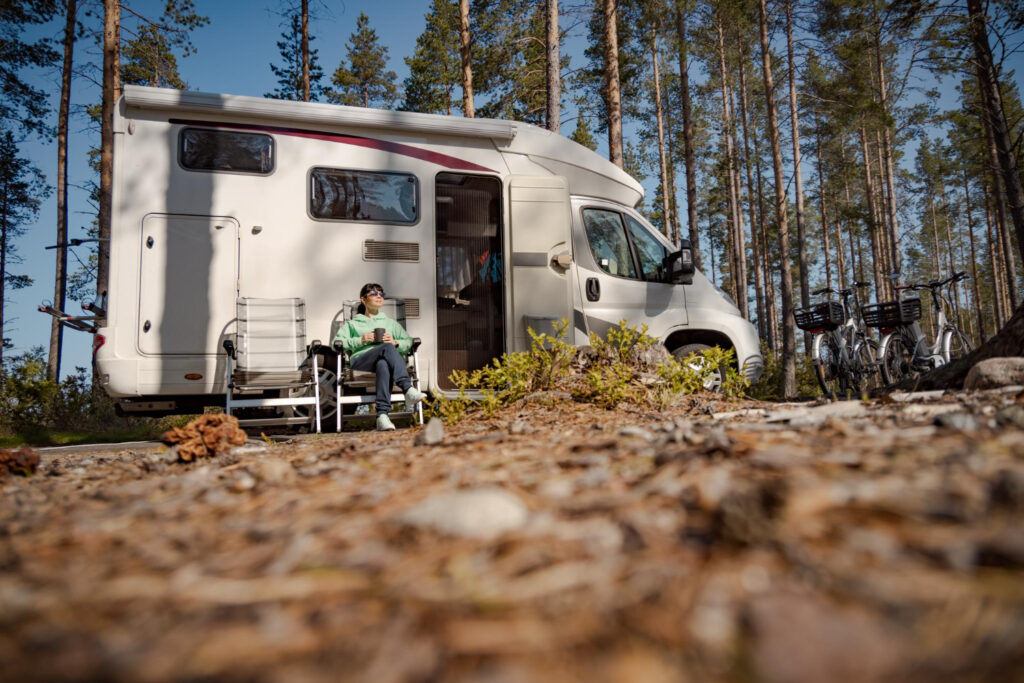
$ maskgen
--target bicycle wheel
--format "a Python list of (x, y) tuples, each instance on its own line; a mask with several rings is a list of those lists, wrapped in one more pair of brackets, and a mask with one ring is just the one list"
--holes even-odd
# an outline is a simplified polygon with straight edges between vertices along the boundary
[(878, 352), (878, 344), (871, 338), (857, 343), (854, 351), (857, 379), (857, 390), (862, 393), (869, 393), (881, 386), (880, 370), (877, 362)]
[(916, 373), (913, 366), (913, 350), (898, 332), (891, 337), (885, 349), (881, 362), (882, 377), (887, 385), (895, 384), (906, 377)]
[(837, 397), (845, 393), (840, 379), (839, 360), (839, 352), (830, 336), (826, 335), (819, 335), (814, 339), (813, 350), (813, 364), (815, 375), (824, 394), (829, 397)]
[(968, 354), (973, 350), (973, 346), (969, 338), (962, 331), (957, 328), (953, 328), (945, 333), (943, 340), (943, 345), (942, 350), (947, 363), (958, 359)]

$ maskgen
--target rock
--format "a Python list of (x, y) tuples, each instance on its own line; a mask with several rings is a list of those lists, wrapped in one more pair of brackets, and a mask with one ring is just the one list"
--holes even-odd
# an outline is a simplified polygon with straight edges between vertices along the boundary
[(964, 381), (964, 390), (982, 390), (1024, 384), (1024, 357), (1017, 357), (988, 358), (978, 363), (970, 369)]
[(423, 445), (429, 446), (440, 444), (444, 439), (444, 430), (443, 423), (438, 417), (432, 417), (428, 422), (424, 428), (417, 433), (414, 440), (414, 444), (418, 446)]
[(296, 478), (296, 474), (292, 465), (287, 461), (275, 458), (270, 458), (257, 461), (249, 467), (250, 472), (262, 483), (270, 485), (284, 484), (293, 482)]
[(509, 433), (515, 435), (527, 435), (536, 431), (534, 427), (527, 422), (520, 420), (515, 420), (509, 427)]
[(493, 539), (505, 532), (520, 528), (527, 523), (529, 514), (525, 505), (514, 495), (501, 489), (485, 488), (446, 493), (433, 496), (410, 508), (400, 515), (400, 520), (406, 524), (417, 527), (429, 528), (449, 535), (487, 540)]
[(256, 480), (253, 476), (246, 472), (238, 472), (233, 478), (230, 484), (231, 491), (232, 490), (239, 493), (251, 490), (256, 486)]
[(962, 412), (951, 412), (939, 415), (935, 419), (935, 424), (939, 426), (962, 431), (977, 431), (981, 426), (980, 422), (970, 413)]
[(653, 434), (649, 431), (640, 427), (632, 425), (627, 425), (618, 430), (618, 435), (626, 437), (634, 437), (642, 439), (646, 441), (652, 441), (654, 438)]
[(1018, 405), (1013, 405), (1004, 408), (998, 411), (995, 416), (998, 422), (1003, 425), (1011, 425), (1024, 430), (1024, 406)]

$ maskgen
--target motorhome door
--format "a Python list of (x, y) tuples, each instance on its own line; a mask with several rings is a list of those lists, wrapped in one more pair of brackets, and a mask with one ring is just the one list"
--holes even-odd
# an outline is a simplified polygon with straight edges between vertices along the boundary
[(193, 355), (218, 353), (222, 334), (234, 317), (238, 254), (238, 221), (229, 217), (150, 214), (143, 218), (140, 271), (140, 291), (138, 329), (138, 346), (143, 354), (170, 354)]
[(570, 198), (566, 179), (559, 176), (537, 176), (513, 175), (510, 179), (511, 246), (513, 350), (527, 350), (531, 344), (528, 328), (540, 333), (552, 333), (556, 324), (563, 319), (569, 321), (568, 334), (572, 328), (572, 294), (570, 272), (572, 262)]

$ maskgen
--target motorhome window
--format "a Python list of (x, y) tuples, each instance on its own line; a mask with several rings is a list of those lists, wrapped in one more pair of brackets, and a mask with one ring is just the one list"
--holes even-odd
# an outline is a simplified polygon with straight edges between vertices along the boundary
[(667, 248), (646, 228), (633, 217), (625, 215), (628, 230), (634, 246), (644, 280), (658, 282), (665, 282), (666, 278), (663, 268), (664, 259), (669, 253)]
[(613, 211), (597, 209), (587, 209), (583, 211), (584, 223), (589, 244), (598, 266), (607, 273), (622, 277), (637, 278), (636, 270), (631, 255), (621, 214)]
[(180, 134), (179, 162), (185, 169), (200, 171), (214, 171), (248, 173), (267, 175), (274, 171), (274, 146), (272, 137), (267, 135), (223, 130), (185, 128)]
[(415, 176), (409, 174), (314, 168), (311, 173), (310, 188), (310, 213), (314, 218), (324, 220), (365, 221), (412, 224), (418, 221), (418, 186)]

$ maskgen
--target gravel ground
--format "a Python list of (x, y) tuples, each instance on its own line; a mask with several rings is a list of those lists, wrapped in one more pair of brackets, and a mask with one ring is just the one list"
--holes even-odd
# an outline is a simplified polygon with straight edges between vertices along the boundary
[(511, 681), (1023, 681), (1024, 667), (1024, 389), (991, 392), (903, 395), (868, 403), (797, 404), (731, 403), (700, 396), (666, 412), (593, 409), (554, 395), (541, 395), (499, 414), (439, 429), (315, 436), (283, 443), (253, 440), (229, 453), (184, 464), (166, 447), (44, 454), (36, 476), (0, 476), (0, 680)]

